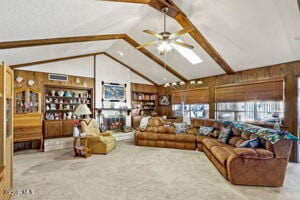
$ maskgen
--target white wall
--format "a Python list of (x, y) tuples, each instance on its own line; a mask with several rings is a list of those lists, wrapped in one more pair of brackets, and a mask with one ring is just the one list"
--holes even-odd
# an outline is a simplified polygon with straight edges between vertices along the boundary
[[(96, 91), (96, 95), (95, 93), (96, 98), (95, 100), (96, 104), (96, 108), (101, 108), (102, 106), (102, 101), (101, 103), (102, 95), (102, 81), (107, 82), (119, 83), (123, 84), (127, 84), (126, 90), (126, 94), (127, 106), (131, 108), (131, 92), (130, 83), (134, 82), (135, 83), (152, 84), (147, 81), (141, 78), (122, 65), (118, 63), (110, 58), (104, 55), (98, 55), (96, 58), (96, 71), (95, 69), (96, 77), (96, 86), (95, 84)], [(127, 125), (131, 125), (131, 117), (127, 115), (126, 124)]]
[(93, 57), (83, 57), (85, 58), (81, 58), (68, 60), (57, 62), (55, 62), (32, 66), (19, 68), (19, 69), (23, 70), (34, 71), (50, 73), (54, 73), (70, 75), (76, 76), (89, 77), (93, 78), (94, 76), (94, 69), (93, 65), (94, 65)]

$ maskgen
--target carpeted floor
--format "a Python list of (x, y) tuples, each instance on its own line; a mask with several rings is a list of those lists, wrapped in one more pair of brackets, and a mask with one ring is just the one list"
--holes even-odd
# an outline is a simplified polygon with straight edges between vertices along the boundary
[(107, 155), (94, 155), (87, 159), (73, 157), (72, 149), (59, 150), (48, 152), (19, 154), (14, 156), (14, 191), (22, 189), (32, 190), (34, 194), (20, 195), (15, 195), (12, 199), (33, 200), (144, 200), (164, 200), (168, 199), (175, 200), (197, 200), (226, 199), (235, 200), (260, 199), (269, 200), (280, 199), (291, 200), (300, 199), (300, 164), (289, 164), (287, 175), (284, 187), (280, 188), (257, 187), (235, 186), (225, 180), (213, 165), (202, 152), (172, 149), (141, 147), (133, 145), (132, 142), (126, 141), (117, 143), (117, 149)]

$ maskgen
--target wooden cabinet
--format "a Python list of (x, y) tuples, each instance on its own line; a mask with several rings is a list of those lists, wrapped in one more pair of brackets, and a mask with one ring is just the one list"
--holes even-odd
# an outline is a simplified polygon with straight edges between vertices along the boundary
[(4, 194), (4, 190), (12, 191), (12, 160), (13, 152), (12, 148), (13, 138), (13, 72), (4, 62), (0, 67), (0, 187), (1, 185), (0, 195), (1, 199), (7, 200), (10, 199), (11, 194)]
[(67, 120), (63, 121), (62, 135), (63, 134), (65, 136), (72, 136), (73, 134), (73, 126), (74, 128), (73, 123), (73, 121), (71, 120)]
[(41, 113), (41, 94), (39, 91), (29, 88), (19, 88), (15, 90), (15, 113), (17, 114), (36, 113)]
[(43, 146), (42, 120), (41, 105), (41, 95), (40, 91), (33, 89), (29, 87), (16, 88), (14, 94), (15, 100), (15, 104), (14, 127), (14, 142), (22, 142), (38, 140), (40, 141), (40, 150), (42, 150)]
[(44, 120), (44, 132), (45, 138), (52, 138), (63, 137), (72, 136), (73, 132), (73, 123), (72, 125), (73, 120)]
[(73, 135), (73, 120), (78, 118), (78, 116), (74, 116), (73, 114), (76, 108), (80, 104), (86, 104), (93, 114), (94, 110), (93, 105), (93, 89), (91, 88), (72, 87), (52, 86), (46, 85), (45, 89), (44, 108), (45, 113), (44, 114), (44, 137), (47, 138), (68, 137)]

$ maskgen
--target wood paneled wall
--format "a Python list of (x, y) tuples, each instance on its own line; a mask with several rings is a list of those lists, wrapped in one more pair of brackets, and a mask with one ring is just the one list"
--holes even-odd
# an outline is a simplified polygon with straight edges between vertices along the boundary
[[(241, 71), (231, 75), (223, 75), (215, 76), (199, 79), (204, 83), (202, 87), (210, 87), (210, 118), (215, 118), (215, 87), (220, 86), (233, 84), (248, 83), (260, 81), (264, 80), (277, 79), (281, 78), (285, 81), (284, 88), (285, 114), (285, 125), (290, 132), (297, 134), (297, 77), (300, 77), (300, 61), (296, 61), (298, 62), (293, 62), (281, 64), (259, 68), (249, 70)], [(172, 110), (171, 106), (159, 106), (158, 109), (158, 113), (160, 116), (165, 115), (172, 118)], [(159, 95), (171, 94), (171, 90), (160, 86), (159, 91)], [(291, 160), (296, 160), (296, 149), (294, 149), (291, 156)]]
[[(24, 81), (20, 84), (18, 84), (15, 80), (15, 88), (18, 88), (23, 86), (27, 86), (28, 79), (29, 80), (34, 80), (35, 82), (34, 86), (31, 88), (39, 90), (42, 92), (44, 88), (44, 85), (66, 86), (75, 87), (83, 87), (82, 85), (83, 81), (87, 81), (87, 88), (94, 88), (94, 78), (93, 78), (74, 76), (68, 75), (68, 81), (58, 81), (48, 80), (48, 74), (50, 73), (37, 72), (21, 70), (15, 70), (15, 78), (19, 76), (24, 78)], [(81, 81), (80, 80), (80, 84), (75, 83), (75, 78), (79, 77)]]

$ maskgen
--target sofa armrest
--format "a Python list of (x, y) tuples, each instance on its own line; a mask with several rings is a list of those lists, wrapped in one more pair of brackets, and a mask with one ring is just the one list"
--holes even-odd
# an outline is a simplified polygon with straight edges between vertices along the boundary
[(271, 144), (268, 140), (266, 143), (266, 149), (274, 153), (274, 156), (277, 158), (286, 158), (288, 159), (292, 148), (293, 142), (292, 140), (280, 140), (274, 144)]
[(105, 137), (106, 136), (112, 136), (112, 133), (110, 132), (104, 132), (106, 133), (101, 133), (100, 135)]
[(238, 154), (234, 153), (229, 156), (226, 163), (227, 167), (228, 178), (233, 184), (244, 185), (267, 186), (279, 187), (283, 185), (286, 170), (288, 162), (287, 159), (280, 159), (276, 158), (268, 159), (260, 159), (244, 158), (239, 156)]
[(243, 148), (235, 148), (234, 151), (239, 157), (253, 159), (259, 159), (263, 160), (266, 159), (270, 159), (274, 158), (274, 154), (272, 152), (265, 149), (261, 149)]

